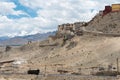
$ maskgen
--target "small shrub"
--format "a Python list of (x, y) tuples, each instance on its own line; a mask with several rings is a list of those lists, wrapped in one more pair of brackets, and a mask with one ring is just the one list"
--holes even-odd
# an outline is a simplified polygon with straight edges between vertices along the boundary
[(74, 48), (77, 44), (77, 42), (70, 42), (70, 44), (66, 47), (68, 50)]
[(99, 71), (104, 71), (106, 69), (103, 67), (99, 67)]
[(12, 47), (10, 46), (6, 46), (5, 50), (6, 52), (10, 51)]

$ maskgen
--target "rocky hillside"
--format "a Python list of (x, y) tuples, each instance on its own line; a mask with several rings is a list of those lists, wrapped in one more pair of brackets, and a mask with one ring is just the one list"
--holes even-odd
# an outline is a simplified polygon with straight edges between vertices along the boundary
[[(2, 61), (9, 60), (13, 60), (21, 62), (18, 65), (16, 61), (16, 63), (17, 69), (10, 69), (19, 72), (19, 71), (23, 71), (23, 72), (29, 69), (40, 69), (41, 71), (41, 73), (58, 73), (58, 70), (64, 70), (69, 72), (70, 73), (76, 73), (89, 74), (94, 71), (99, 71), (99, 70), (102, 66), (102, 69), (107, 70), (109, 70), (109, 65), (110, 66), (112, 66), (112, 68), (110, 68), (112, 71), (114, 68), (115, 72), (117, 67), (116, 62), (117, 57), (119, 60), (120, 56), (120, 46), (119, 41), (120, 43), (120, 37), (108, 36), (91, 35), (91, 33), (87, 34), (82, 33), (84, 34), (79, 36), (75, 35), (69, 39), (65, 39), (65, 37), (58, 38), (58, 37), (55, 39), (50, 38), (46, 40), (39, 42), (34, 42), (17, 48), (13, 48), (10, 50), (6, 52), (1, 52), (0, 56), (0, 60)], [(117, 13), (111, 13), (104, 16), (103, 17), (98, 15), (94, 17), (92, 21), (89, 22), (88, 26), (87, 26), (83, 29), (89, 31), (94, 32), (108, 33), (113, 34), (118, 34), (120, 30), (119, 28), (120, 22), (119, 24), (119, 19), (120, 15), (119, 12)], [(55, 38), (57, 36), (56, 34)]]
[[(79, 36), (67, 41), (63, 47), (62, 43), (63, 45), (62, 39), (59, 39), (51, 43), (49, 41), (45, 41), (32, 43), (28, 45), (23, 46), (19, 48), (15, 49), (14, 48), (6, 53), (3, 52), (4, 54), (1, 53), (1, 61), (12, 60), (24, 61), (26, 63), (19, 64), (17, 70), (19, 73), (19, 70), (25, 71), (29, 69), (29, 68), (34, 69), (40, 69), (43, 74), (45, 70), (45, 65), (47, 68), (47, 73), (57, 73), (57, 70), (61, 69), (64, 70), (68, 70), (70, 73), (75, 72), (79, 72), (79, 70), (80, 68), (83, 74), (88, 74), (92, 71), (91, 68), (92, 67), (102, 67), (106, 69), (107, 69), (109, 65), (113, 65), (111, 66), (116, 68), (116, 59), (120, 57), (119, 52), (120, 54), (120, 44), (117, 43), (120, 41), (120, 37), (107, 37), (91, 36), (85, 35), (83, 36)], [(87, 72), (84, 71), (86, 70)], [(16, 71), (15, 69), (14, 71)]]
[(120, 12), (110, 12), (112, 13), (108, 13), (107, 15), (102, 16), (98, 14), (99, 15), (97, 15), (89, 22), (87, 28), (86, 26), (86, 30), (99, 32), (104, 33), (116, 34), (120, 34), (120, 22), (119, 24), (120, 20)]

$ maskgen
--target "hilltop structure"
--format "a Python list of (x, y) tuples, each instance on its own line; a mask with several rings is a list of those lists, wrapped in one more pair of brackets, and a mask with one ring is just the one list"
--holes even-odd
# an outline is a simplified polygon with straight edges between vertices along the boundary
[(105, 6), (105, 9), (99, 12), (99, 14), (103, 16), (111, 12), (119, 12), (120, 10), (120, 4), (112, 4), (112, 6)]
[(60, 38), (63, 38), (70, 39), (76, 35), (80, 36), (84, 34), (83, 33), (84, 27), (88, 24), (85, 22), (76, 22), (74, 23), (70, 23), (58, 25), (58, 31), (57, 31), (55, 36), (49, 36), (49, 40), (50, 42)]
[(82, 32), (83, 28), (84, 27), (86, 23), (84, 22), (76, 22), (74, 23), (70, 23), (59, 25), (58, 26), (58, 34), (65, 34), (76, 35), (74, 34), (78, 35), (82, 35), (83, 34), (79, 34)]

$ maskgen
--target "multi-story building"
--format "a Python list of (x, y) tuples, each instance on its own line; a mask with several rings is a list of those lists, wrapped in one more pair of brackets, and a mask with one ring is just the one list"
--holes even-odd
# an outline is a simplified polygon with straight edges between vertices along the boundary
[(63, 24), (58, 26), (58, 32), (62, 34), (69, 34), (74, 35), (80, 33), (82, 30), (82, 28), (85, 23), (86, 22), (74, 22), (76, 23), (73, 23), (69, 24), (71, 23)]
[(112, 4), (112, 12), (120, 11), (120, 4)]

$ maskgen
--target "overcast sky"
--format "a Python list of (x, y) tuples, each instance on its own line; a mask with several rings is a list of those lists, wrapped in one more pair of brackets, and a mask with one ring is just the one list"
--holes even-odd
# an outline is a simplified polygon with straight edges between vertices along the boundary
[(0, 36), (11, 36), (9, 37), (17, 36), (21, 36), (25, 35), (34, 34), (39, 32), (40, 33), (51, 31), (53, 31), (57, 29), (57, 25), (65, 23), (72, 23), (80, 21), (88, 21), (95, 15), (100, 11), (98, 10), (103, 10), (105, 5), (110, 5), (115, 3), (119, 3), (120, 1), (118, 0), (0, 0)]

